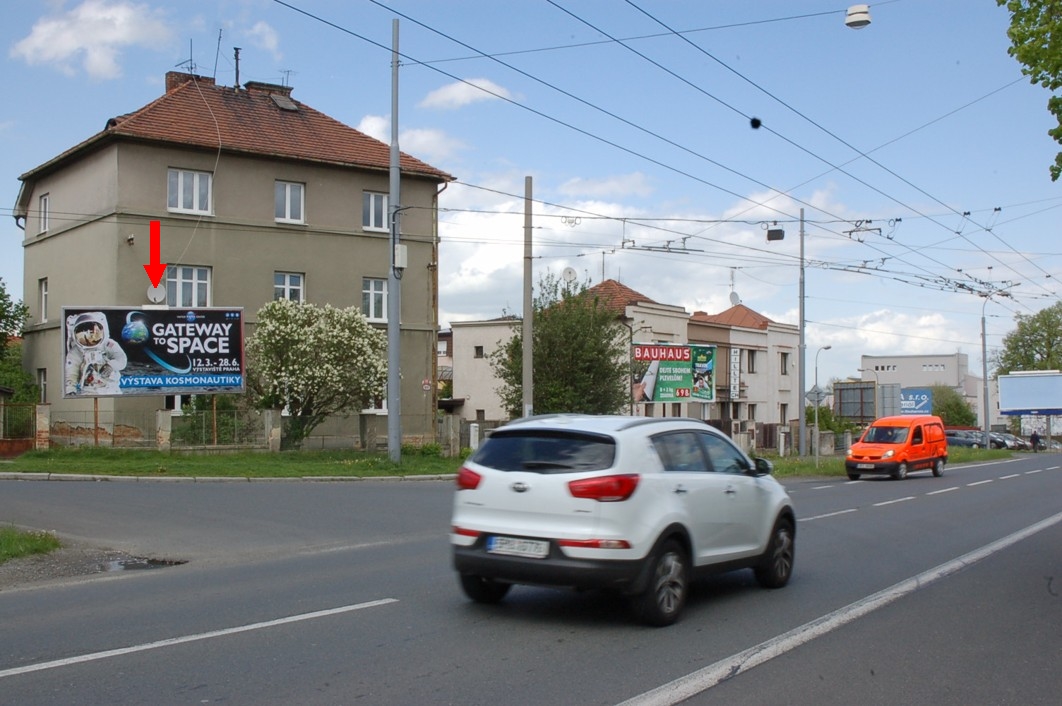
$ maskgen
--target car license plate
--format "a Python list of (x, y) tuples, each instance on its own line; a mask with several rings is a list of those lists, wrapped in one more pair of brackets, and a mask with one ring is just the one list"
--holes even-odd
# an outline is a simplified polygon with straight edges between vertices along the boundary
[(549, 541), (525, 539), (500, 536), (490, 536), (487, 542), (487, 552), (492, 553), (534, 558), (545, 558), (549, 552)]
[(860, 469), (873, 469), (875, 468), (874, 464), (866, 463), (859, 463), (861, 464), (857, 464), (857, 468)]

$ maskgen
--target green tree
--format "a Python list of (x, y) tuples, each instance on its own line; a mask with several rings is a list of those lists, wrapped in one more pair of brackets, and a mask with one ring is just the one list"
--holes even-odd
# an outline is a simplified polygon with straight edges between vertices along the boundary
[(1016, 328), (1004, 337), (1002, 350), (995, 356), (996, 375), (1005, 374), (1016, 371), (1053, 370), (1062, 369), (1062, 301), (1031, 315), (1016, 314)]
[(953, 388), (943, 385), (935, 385), (930, 388), (933, 396), (932, 414), (941, 418), (945, 426), (957, 426), (962, 427), (975, 425), (977, 421), (977, 416), (960, 394)]
[(0, 385), (14, 390), (13, 401), (17, 403), (33, 403), (37, 401), (38, 392), (31, 375), (22, 368), (22, 347), (20, 339), (24, 325), (28, 317), (28, 308), (20, 301), (14, 302), (7, 291), (4, 281), (0, 277)]
[[(533, 409), (536, 414), (574, 412), (600, 414), (621, 412), (628, 406), (631, 396), (629, 331), (603, 301), (589, 292), (586, 284), (563, 284), (554, 276), (546, 274), (540, 280), (532, 311)], [(523, 407), (523, 353), (522, 324), (518, 319), (514, 324), (514, 335), (491, 355), (491, 366), (502, 384), (497, 390), (508, 413), (513, 417), (521, 416)]]
[[(1023, 74), (1029, 77), (1031, 83), (1040, 85), (1055, 93), (1062, 87), (1062, 0), (997, 0), (998, 5), (1005, 6), (1011, 15), (1011, 25), (1007, 33), (1012, 45), (1007, 52), (1023, 65)], [(1059, 123), (1047, 133), (1057, 142), (1062, 143), (1062, 96), (1052, 94), (1048, 100), (1048, 110)], [(1050, 169), (1051, 179), (1056, 182), (1062, 172), (1062, 152), (1058, 152)]]
[(329, 416), (364, 409), (383, 396), (386, 379), (386, 336), (368, 323), (360, 311), (354, 307), (341, 309), (326, 305), (322, 307), (280, 299), (267, 304), (258, 311), (254, 333), (247, 345), (249, 386), (263, 407), (286, 407), (291, 416), (287, 434), (290, 446), (298, 448), (311, 431)]

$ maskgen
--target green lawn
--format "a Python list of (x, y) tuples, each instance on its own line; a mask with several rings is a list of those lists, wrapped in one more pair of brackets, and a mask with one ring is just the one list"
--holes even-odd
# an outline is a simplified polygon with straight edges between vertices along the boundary
[(35, 554), (45, 554), (61, 547), (59, 540), (52, 534), (43, 532), (25, 531), (9, 526), (0, 526), (0, 564), (12, 559)]
[[(431, 448), (423, 450), (404, 450), (399, 464), (392, 463), (387, 455), (352, 451), (310, 452), (195, 454), (171, 453), (128, 449), (82, 448), (26, 453), (8, 464), (0, 464), (0, 471), (13, 472), (155, 477), (220, 477), (265, 478), (418, 476), (456, 473), (463, 459), (442, 457)], [(799, 476), (845, 476), (844, 461), (840, 455), (820, 457), (817, 465), (813, 458), (767, 456), (775, 466), (775, 475), (781, 478)], [(1012, 455), (1011, 451), (955, 448), (950, 451), (950, 464), (1006, 458)]]

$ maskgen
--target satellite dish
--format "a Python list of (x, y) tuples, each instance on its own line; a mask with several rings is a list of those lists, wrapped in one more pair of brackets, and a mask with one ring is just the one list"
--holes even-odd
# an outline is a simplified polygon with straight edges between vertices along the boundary
[(146, 292), (146, 295), (149, 302), (156, 304), (163, 302), (166, 298), (166, 287), (161, 285), (157, 287), (149, 285)]
[(729, 296), (731, 304), (735, 306), (741, 303), (740, 297), (736, 291), (731, 291)]
[(574, 268), (570, 267), (566, 267), (562, 272), (562, 278), (565, 282), (570, 283), (576, 280), (578, 273)]

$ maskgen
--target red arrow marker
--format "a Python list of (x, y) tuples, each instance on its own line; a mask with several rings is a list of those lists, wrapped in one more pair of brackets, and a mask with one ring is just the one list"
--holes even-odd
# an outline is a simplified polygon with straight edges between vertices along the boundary
[(161, 280), (166, 271), (167, 267), (166, 263), (160, 263), (161, 254), (160, 233), (160, 221), (150, 221), (150, 264), (145, 264), (144, 267), (153, 286), (158, 287)]

